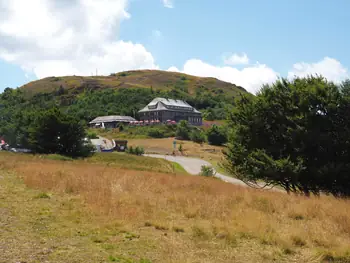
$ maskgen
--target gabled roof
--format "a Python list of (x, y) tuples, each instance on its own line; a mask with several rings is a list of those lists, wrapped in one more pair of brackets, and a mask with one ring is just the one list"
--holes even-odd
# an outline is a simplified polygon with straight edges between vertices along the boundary
[(155, 111), (164, 110), (181, 111), (185, 110), (186, 111), (191, 111), (196, 113), (200, 113), (199, 111), (194, 108), (186, 102), (182, 100), (178, 100), (161, 98), (155, 98), (145, 107), (138, 112), (142, 112)]
[(135, 121), (137, 120), (129, 116), (121, 116), (113, 115), (111, 116), (101, 116), (96, 118), (89, 123), (91, 124), (100, 123), (105, 122), (103, 123), (114, 122), (126, 122)]
[(162, 102), (164, 105), (169, 106), (175, 106), (188, 108), (192, 108), (193, 107), (186, 102), (181, 100), (168, 99), (164, 98), (155, 98), (147, 105), (150, 106), (155, 105), (159, 102)]

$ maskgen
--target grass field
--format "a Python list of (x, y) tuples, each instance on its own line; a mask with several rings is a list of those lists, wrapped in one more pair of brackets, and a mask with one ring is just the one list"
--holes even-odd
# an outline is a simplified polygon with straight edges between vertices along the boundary
[[(190, 141), (181, 141), (177, 140), (176, 151), (177, 156), (182, 154), (178, 150), (179, 145), (182, 144), (183, 151), (183, 155), (190, 157), (200, 158), (209, 162), (213, 164), (216, 168), (220, 168), (219, 164), (223, 161), (224, 156), (222, 152), (224, 149), (224, 147), (215, 146), (206, 144), (200, 144)], [(161, 139), (128, 139), (128, 145), (133, 146), (141, 146), (145, 148), (146, 153), (165, 154), (171, 154), (173, 150), (173, 144), (174, 138), (165, 138)], [(222, 170), (218, 169), (220, 172)]]
[(80, 161), (64, 161), (10, 154), (0, 154), (0, 262), (122, 262), (126, 263), (187, 262), (350, 262), (350, 200), (338, 200), (331, 197), (309, 198), (274, 192), (257, 191), (228, 184), (212, 178), (126, 169), (100, 162), (92, 164)]
[[(175, 153), (178, 155), (184, 155), (184, 156), (197, 158), (205, 160), (211, 163), (215, 167), (217, 171), (223, 174), (227, 173), (222, 167), (222, 163), (224, 159), (224, 156), (222, 152), (225, 148), (220, 146), (215, 146), (204, 143), (205, 144), (200, 144), (190, 141), (183, 141), (177, 140), (176, 148)], [(159, 154), (165, 155), (172, 154), (174, 148), (173, 144), (174, 138), (164, 138), (160, 139), (150, 138), (128, 138), (117, 136), (121, 133), (110, 131), (99, 131), (99, 135), (106, 138), (111, 139), (124, 139), (128, 140), (128, 145), (133, 147), (140, 146), (144, 148), (146, 153)], [(183, 153), (181, 153), (177, 150), (181, 143), (183, 149)]]
[[(140, 146), (145, 149), (146, 153), (165, 154), (172, 154), (174, 148), (173, 144), (174, 138), (163, 138), (159, 139), (151, 138), (130, 138), (120, 137), (118, 132), (113, 132), (113, 130), (105, 131), (97, 131), (100, 136), (110, 139), (125, 139), (128, 141), (128, 145), (133, 147)], [(181, 154), (178, 150), (179, 145), (181, 144), (183, 149), (183, 155), (190, 157), (194, 157), (202, 159), (209, 161), (213, 163), (218, 163), (222, 161), (224, 157), (222, 153), (224, 147), (210, 145), (205, 143), (203, 145), (190, 141), (186, 141), (176, 140), (176, 154)], [(96, 132), (96, 130), (93, 131)]]

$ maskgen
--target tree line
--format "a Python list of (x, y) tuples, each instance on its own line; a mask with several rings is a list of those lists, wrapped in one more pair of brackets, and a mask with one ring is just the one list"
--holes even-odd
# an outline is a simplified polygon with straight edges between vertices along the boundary
[[(72, 126), (74, 122), (78, 131), (84, 131), (87, 126), (88, 122), (98, 116), (111, 115), (129, 115), (137, 118), (138, 111), (145, 106), (156, 97), (164, 97), (185, 100), (198, 109), (203, 111), (205, 116), (208, 110), (208, 118), (223, 119), (227, 117), (228, 108), (232, 107), (233, 99), (223, 95), (223, 93), (213, 94), (205, 90), (202, 93), (198, 88), (195, 95), (191, 95), (181, 89), (159, 90), (156, 91), (151, 88), (137, 88), (109, 89), (87, 89), (75, 94), (60, 87), (60, 88), (50, 93), (40, 93), (30, 96), (23, 89), (16, 89), (6, 88), (0, 96), (0, 135), (11, 145), (19, 147), (29, 148), (37, 152), (43, 152), (42, 146), (35, 145), (35, 142), (39, 143), (39, 135), (34, 139), (34, 130), (38, 131), (38, 124), (42, 119), (49, 120), (45, 115), (50, 116), (57, 121), (55, 125), (59, 126), (69, 122)], [(58, 150), (48, 146), (43, 148), (48, 148), (47, 153)], [(151, 133), (157, 134), (158, 130), (150, 130)], [(52, 130), (51, 134), (55, 136), (57, 132), (53, 131)], [(85, 137), (85, 133), (81, 132), (80, 135)]]

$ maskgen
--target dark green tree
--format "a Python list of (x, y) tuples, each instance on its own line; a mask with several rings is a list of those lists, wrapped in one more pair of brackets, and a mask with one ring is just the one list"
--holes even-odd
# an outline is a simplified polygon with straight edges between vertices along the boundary
[(319, 76), (318, 77), (297, 78), (291, 81), (284, 79), (279, 80), (272, 85), (264, 86), (255, 98), (243, 96), (238, 102), (230, 117), (230, 125), (232, 129), (229, 141), (225, 167), (239, 178), (249, 184), (256, 184), (258, 180), (263, 180), (269, 186), (279, 185), (289, 192), (301, 192), (307, 195), (323, 192), (339, 195), (349, 195), (350, 191), (349, 175), (350, 171), (349, 159), (350, 141), (350, 119), (348, 111), (350, 107), (350, 100), (339, 87)]
[(54, 108), (43, 112), (38, 115), (33, 123), (29, 127), (29, 147), (34, 153), (55, 154), (59, 154), (74, 157), (84, 157), (90, 155), (92, 149), (91, 146), (85, 143), (86, 134), (83, 126), (80, 122), (73, 118), (64, 114), (56, 108)]

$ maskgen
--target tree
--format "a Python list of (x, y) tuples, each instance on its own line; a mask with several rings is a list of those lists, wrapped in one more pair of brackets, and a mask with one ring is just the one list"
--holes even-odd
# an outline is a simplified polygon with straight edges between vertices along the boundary
[(207, 132), (207, 137), (209, 144), (216, 145), (220, 146), (227, 142), (227, 136), (223, 128), (221, 128), (214, 124)]
[(236, 107), (232, 112), (230, 118), (230, 124), (232, 128), (226, 153), (226, 169), (248, 184), (254, 184), (259, 180), (265, 181), (266, 186), (280, 185), (288, 192), (301, 192), (308, 196), (311, 192), (317, 195), (321, 192), (330, 193), (334, 195), (350, 195), (350, 189), (350, 139), (350, 117), (348, 113), (350, 106), (349, 96), (335, 85), (318, 76), (304, 78), (297, 78), (291, 81), (284, 79), (279, 80), (271, 85), (264, 86), (255, 98), (243, 96), (237, 102)]
[(176, 133), (176, 137), (183, 140), (189, 140), (190, 128), (188, 122), (185, 120), (181, 120), (178, 125), (177, 128)]
[(57, 108), (53, 108), (38, 115), (29, 128), (29, 147), (34, 153), (55, 154), (60, 154), (72, 157), (84, 157), (90, 155), (92, 148), (84, 140), (86, 134), (83, 125), (75, 119), (69, 116), (62, 114)]

